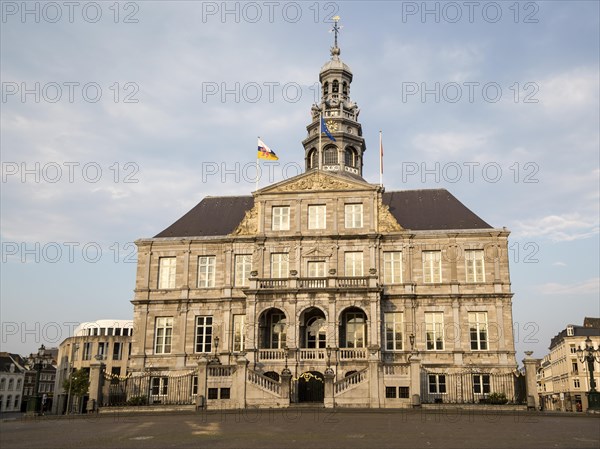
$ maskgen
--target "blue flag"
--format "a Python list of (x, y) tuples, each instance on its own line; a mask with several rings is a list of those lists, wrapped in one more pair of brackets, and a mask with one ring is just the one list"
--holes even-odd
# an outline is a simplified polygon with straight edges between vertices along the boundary
[(336, 142), (336, 139), (333, 137), (328, 129), (323, 117), (321, 117), (321, 132), (326, 134), (329, 139), (335, 142)]

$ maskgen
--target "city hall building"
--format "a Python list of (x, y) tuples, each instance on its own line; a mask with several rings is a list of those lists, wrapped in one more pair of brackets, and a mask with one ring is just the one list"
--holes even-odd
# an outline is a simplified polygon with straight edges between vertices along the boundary
[[(351, 99), (352, 70), (341, 60), (337, 39), (330, 58), (320, 70), (321, 102), (313, 106), (304, 146), (305, 173), (268, 186), (244, 196), (207, 197), (155, 237), (139, 239), (134, 308), (134, 329), (128, 379), (140, 379), (126, 396), (143, 396), (138, 403), (192, 403), (209, 408), (284, 407), (309, 401), (329, 407), (403, 407), (418, 403), (483, 403), (491, 393), (503, 393), (509, 402), (519, 401), (518, 395), (507, 243), (509, 231), (489, 225), (445, 189), (392, 191), (363, 179), (363, 159), (366, 148), (357, 105)], [(321, 115), (329, 134), (322, 132)]]

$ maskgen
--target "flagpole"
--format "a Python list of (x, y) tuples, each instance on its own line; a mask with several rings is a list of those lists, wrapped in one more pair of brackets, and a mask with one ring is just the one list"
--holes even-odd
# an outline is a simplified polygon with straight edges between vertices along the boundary
[[(256, 157), (256, 170), (255, 187), (255, 191), (259, 190), (258, 189), (259, 175), (259, 163), (258, 152), (257, 150)], [(260, 136), (258, 136), (258, 139), (260, 139)]]
[(321, 170), (322, 168), (322, 147), (321, 143), (322, 129), (322, 111), (320, 111), (319, 116), (318, 130), (319, 132), (319, 138), (318, 159), (318, 169)]
[(382, 141), (382, 132), (380, 129), (379, 136), (379, 155), (380, 177), (380, 186), (384, 187), (383, 186), (383, 160)]

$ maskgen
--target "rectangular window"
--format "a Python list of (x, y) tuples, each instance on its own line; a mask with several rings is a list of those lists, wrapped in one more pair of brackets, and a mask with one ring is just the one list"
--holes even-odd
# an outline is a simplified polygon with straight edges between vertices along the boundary
[(208, 399), (218, 399), (218, 388), (208, 388)]
[(574, 345), (570, 345), (570, 353), (572, 354), (576, 354), (576, 346)]
[(579, 389), (580, 387), (580, 380), (577, 378), (575, 378), (574, 381), (574, 388)]
[(578, 364), (575, 360), (575, 362), (572, 362), (572, 372), (574, 373), (578, 373)]
[(441, 251), (423, 251), (422, 255), (423, 265), (423, 283), (442, 283), (441, 264)]
[(289, 230), (290, 228), (290, 210), (289, 206), (276, 206), (272, 208), (272, 230), (278, 231)]
[(389, 351), (393, 351), (402, 350), (403, 347), (402, 342), (403, 312), (393, 312), (384, 314), (385, 337), (385, 348)]
[(173, 317), (157, 317), (155, 323), (155, 354), (166, 354), (171, 353), (171, 348), (173, 325)]
[(326, 229), (326, 205), (308, 205), (308, 229)]
[(105, 360), (108, 352), (108, 342), (99, 342), (98, 345), (98, 352), (97, 354), (101, 360)]
[(470, 334), (471, 344), (471, 350), (488, 350), (487, 312), (469, 312), (468, 315)]
[(198, 259), (198, 288), (209, 288), (215, 286), (215, 274), (216, 256), (200, 256)]
[(308, 277), (325, 277), (326, 275), (326, 266), (325, 261), (309, 261), (307, 265), (308, 271)]
[(399, 398), (401, 398), (405, 399), (409, 398), (409, 387), (399, 387)]
[(245, 341), (245, 315), (233, 315), (233, 339), (232, 337), (233, 344), (233, 352), (239, 352), (244, 351)]
[(279, 349), (283, 348), (286, 344), (286, 319), (284, 313), (272, 313), (270, 316), (271, 323), (270, 324), (270, 337), (271, 349)]
[(429, 374), (428, 377), (429, 393), (437, 393), (442, 394), (446, 393), (446, 382), (445, 375), (437, 374)]
[(396, 391), (397, 393), (397, 391), (396, 387), (390, 387), (386, 386), (385, 389), (385, 397), (388, 398), (396, 398), (397, 396)]
[(283, 278), (289, 276), (289, 257), (288, 253), (271, 253), (271, 278)]
[(473, 390), (475, 394), (487, 394), (491, 392), (490, 385), (490, 376), (485, 374), (475, 374), (473, 377)]
[(466, 282), (472, 283), (481, 282), (485, 282), (484, 263), (484, 250), (466, 250), (465, 253), (466, 275)]
[(192, 379), (192, 388), (191, 386), (192, 395), (197, 395), (198, 393), (198, 376), (193, 376)]
[(252, 270), (252, 254), (239, 254), (235, 256), (235, 275), (234, 286), (248, 286), (248, 279)]
[(345, 228), (363, 228), (363, 204), (345, 204)]
[(212, 341), (213, 321), (212, 316), (196, 316), (196, 328), (195, 339), (196, 343), (195, 352), (198, 353), (210, 353), (212, 350)]
[(425, 314), (426, 342), (426, 350), (444, 350), (444, 338), (443, 334), (444, 328), (443, 312), (429, 312)]
[(402, 252), (384, 252), (384, 262), (383, 266), (384, 276), (384, 284), (395, 284), (402, 283)]
[(152, 377), (151, 380), (151, 394), (154, 396), (166, 396), (168, 393), (168, 385), (169, 377)]
[(230, 388), (224, 387), (226, 388), (220, 388), (220, 399), (230, 399)]
[(122, 358), (122, 350), (123, 344), (120, 342), (114, 342), (113, 347), (113, 360), (121, 360)]
[(159, 257), (159, 272), (158, 289), (175, 289), (176, 261), (176, 257)]
[(366, 322), (364, 313), (360, 312), (346, 312), (345, 317), (346, 332), (345, 339), (345, 347), (350, 348), (359, 348), (366, 347), (366, 341), (365, 337), (366, 335)]
[(83, 355), (82, 360), (90, 360), (91, 358), (92, 344), (91, 342), (87, 342), (83, 344)]
[(345, 276), (363, 276), (363, 252), (345, 252)]

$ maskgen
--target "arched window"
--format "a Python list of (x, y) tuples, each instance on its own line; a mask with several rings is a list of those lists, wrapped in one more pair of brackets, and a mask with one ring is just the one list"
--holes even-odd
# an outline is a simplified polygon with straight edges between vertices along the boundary
[(13, 390), (14, 383), (14, 379), (10, 378), (12, 379), (9, 379), (8, 384), (8, 391)]
[(273, 371), (269, 371), (265, 373), (264, 372), (264, 376), (272, 379), (275, 381), (279, 382), (280, 378), (279, 374), (277, 372)]
[(366, 318), (366, 314), (361, 309), (353, 307), (344, 311), (341, 316), (340, 337), (340, 346), (346, 348), (362, 348), (367, 346)]
[(349, 167), (356, 167), (356, 155), (355, 151), (351, 148), (346, 148), (345, 153), (345, 165)]
[(338, 93), (339, 91), (339, 84), (338, 80), (334, 80), (332, 84), (332, 93)]
[(308, 160), (308, 167), (309, 169), (313, 169), (318, 167), (318, 154), (317, 150), (313, 148), (309, 151)]
[(1, 380), (0, 378), (0, 390), (5, 390), (6, 385), (6, 381), (3, 377)]
[(282, 349), (286, 344), (286, 333), (287, 329), (286, 318), (284, 312), (276, 308), (271, 308), (262, 313), (260, 317), (261, 337), (261, 349)]
[(344, 81), (342, 85), (342, 93), (345, 95), (349, 94), (348, 93), (348, 84)]
[(18, 379), (17, 382), (16, 389), (19, 390), (21, 389), (21, 379)]
[(326, 165), (335, 165), (338, 163), (338, 159), (337, 148), (335, 147), (327, 147), (323, 152), (323, 164)]
[(323, 94), (326, 95), (329, 93), (329, 82), (325, 82), (323, 85)]
[(6, 405), (6, 409), (9, 410), (11, 408), (12, 396), (10, 395), (7, 396)]

